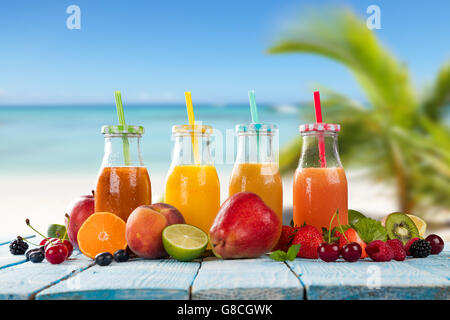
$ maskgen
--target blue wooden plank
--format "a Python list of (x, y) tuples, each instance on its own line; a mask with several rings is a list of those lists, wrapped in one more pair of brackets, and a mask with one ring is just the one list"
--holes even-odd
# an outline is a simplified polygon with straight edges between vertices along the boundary
[(70, 279), (70, 282), (61, 282), (47, 289), (40, 292), (35, 298), (39, 299), (148, 299), (189, 299), (189, 289), (197, 273), (200, 266), (200, 262), (187, 262), (183, 263), (172, 259), (156, 260), (139, 260), (141, 259), (122, 263), (113, 262), (111, 265), (103, 267), (96, 265)]
[[(354, 263), (340, 261), (329, 263), (317, 260), (297, 259), (293, 262), (288, 262), (295, 274), (301, 274), (300, 278), (306, 290), (306, 298), (311, 300), (330, 299), (450, 299), (450, 281), (446, 278), (421, 268), (414, 260), (428, 260), (426, 259), (408, 259), (408, 262), (400, 262), (394, 261), (381, 263), (372, 261), (368, 259)], [(449, 261), (446, 261), (446, 269), (450, 267)]]
[(79, 253), (75, 253), (74, 258), (70, 258), (61, 264), (57, 265), (52, 265), (45, 260), (41, 263), (35, 263), (28, 262), (24, 263), (0, 270), (0, 300), (11, 299), (30, 299), (34, 298), (35, 294), (47, 287), (63, 281), (78, 272), (85, 269), (91, 265), (92, 261), (85, 258)]
[(409, 259), (404, 262), (409, 265), (434, 274), (450, 280), (450, 251), (444, 251), (437, 255), (431, 255), (426, 258), (418, 259)]
[(212, 258), (205, 259), (202, 263), (201, 267), (192, 287), (192, 299), (233, 299), (237, 300), (252, 299), (303, 299), (304, 289), (298, 278), (294, 274), (285, 263), (274, 261), (266, 256), (256, 259), (230, 260), (220, 260)]

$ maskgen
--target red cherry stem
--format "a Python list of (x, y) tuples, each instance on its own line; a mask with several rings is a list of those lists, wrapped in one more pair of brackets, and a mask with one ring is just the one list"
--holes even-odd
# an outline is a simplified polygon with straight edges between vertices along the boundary
[(341, 224), (339, 218), (339, 211), (338, 209), (336, 213), (337, 213), (338, 224), (341, 231), (341, 232), (346, 240), (347, 244), (349, 242), (347, 236), (346, 238), (345, 232), (344, 232)]
[(64, 235), (62, 239), (60, 240), (64, 240), (67, 234), (67, 231), (69, 227), (70, 223), (70, 216), (66, 213), (65, 212), (65, 216), (67, 220), (67, 227), (66, 227)]
[(331, 226), (333, 221), (335, 217), (338, 212), (337, 210), (332, 217), (330, 221), (329, 228), (329, 232), (328, 243), (332, 242), (331, 241)]
[(44, 238), (53, 245), (55, 244), (50, 240), (51, 239), (45, 236), (34, 228), (34, 227), (31, 226), (30, 221), (27, 217), (26, 222), (27, 226), (29, 227), (38, 234)]

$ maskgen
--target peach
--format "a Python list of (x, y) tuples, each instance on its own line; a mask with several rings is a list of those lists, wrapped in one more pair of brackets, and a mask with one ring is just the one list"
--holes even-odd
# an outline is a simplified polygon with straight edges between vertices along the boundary
[(156, 203), (149, 206), (148, 207), (162, 214), (166, 217), (168, 224), (168, 225), (177, 224), (185, 224), (185, 220), (184, 218), (177, 208), (168, 204), (162, 203)]
[(137, 256), (150, 259), (165, 257), (167, 254), (164, 249), (162, 241), (162, 231), (168, 224), (167, 218), (162, 214), (153, 209), (146, 204), (135, 209), (130, 215), (126, 223), (126, 238), (128, 246)]

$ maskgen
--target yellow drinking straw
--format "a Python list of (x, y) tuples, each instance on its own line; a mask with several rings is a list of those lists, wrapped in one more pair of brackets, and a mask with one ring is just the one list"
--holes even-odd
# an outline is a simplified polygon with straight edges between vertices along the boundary
[(187, 111), (189, 124), (192, 128), (193, 129), (192, 134), (192, 141), (194, 157), (195, 164), (199, 166), (200, 162), (198, 151), (198, 143), (197, 138), (195, 135), (195, 119), (192, 100), (191, 93), (192, 92), (185, 92), (185, 96), (186, 104)]

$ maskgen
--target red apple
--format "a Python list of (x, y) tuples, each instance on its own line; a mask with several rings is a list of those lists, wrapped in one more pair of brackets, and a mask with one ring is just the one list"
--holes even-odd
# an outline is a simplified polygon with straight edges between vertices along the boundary
[(68, 213), (70, 217), (69, 225), (66, 218), (66, 226), (68, 235), (70, 240), (74, 246), (78, 247), (77, 237), (78, 231), (86, 219), (95, 212), (94, 203), (94, 195), (85, 195), (76, 199), (69, 205), (68, 209)]
[(217, 257), (225, 259), (238, 258), (254, 258), (262, 255), (272, 250), (280, 237), (282, 224), (277, 214), (271, 208), (267, 206), (259, 196), (253, 193), (247, 192), (239, 192), (227, 199), (222, 205), (214, 221), (209, 233), (210, 240), (214, 253)]

